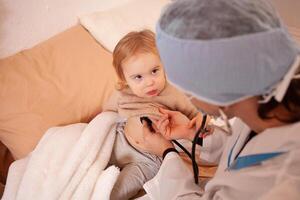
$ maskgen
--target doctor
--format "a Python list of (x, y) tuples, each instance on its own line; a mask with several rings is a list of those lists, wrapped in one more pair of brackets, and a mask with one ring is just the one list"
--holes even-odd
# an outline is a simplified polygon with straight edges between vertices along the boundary
[(167, 131), (154, 134), (149, 131), (144, 123), (144, 140), (149, 152), (165, 157), (157, 175), (143, 186), (147, 194), (141, 199), (158, 199), (162, 200), (181, 199), (226, 199), (230, 200), (265, 199), (300, 199), (300, 97), (299, 52), (294, 41), (290, 37), (277, 14), (267, 2), (262, 0), (180, 0), (172, 3), (165, 9), (157, 25), (157, 45), (169, 79), (180, 88), (193, 96), (194, 104), (211, 115), (221, 116), (225, 120), (236, 117), (232, 125), (227, 127), (231, 134), (227, 137), (216, 129), (213, 134), (205, 137), (200, 157), (205, 160), (218, 163), (218, 168), (216, 174), (205, 186), (203, 190), (194, 183), (193, 174), (184, 164), (171, 143), (166, 139), (193, 138), (194, 128), (189, 128), (196, 122), (185, 119), (183, 115), (178, 112), (162, 110), (167, 116), (154, 122), (160, 131), (165, 126)]

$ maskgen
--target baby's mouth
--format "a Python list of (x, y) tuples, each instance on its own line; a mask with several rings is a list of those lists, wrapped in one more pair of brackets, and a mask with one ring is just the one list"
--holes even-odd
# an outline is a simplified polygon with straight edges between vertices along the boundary
[(158, 92), (158, 90), (152, 90), (146, 93), (146, 94), (150, 96), (155, 96)]

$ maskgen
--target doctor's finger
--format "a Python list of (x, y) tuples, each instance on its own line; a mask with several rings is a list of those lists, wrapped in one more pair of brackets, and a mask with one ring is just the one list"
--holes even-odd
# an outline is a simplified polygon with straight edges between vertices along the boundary
[(171, 117), (174, 116), (178, 114), (178, 111), (173, 111), (161, 108), (159, 108), (159, 110), (162, 114), (166, 114)]
[(155, 125), (158, 129), (160, 127), (162, 122), (169, 119), (168, 118), (167, 116), (162, 116), (161, 118), (157, 120), (155, 119), (150, 118), (153, 124), (155, 124)]
[(162, 118), (157, 122), (156, 126), (157, 124), (158, 129), (161, 129), (162, 125), (166, 123), (166, 122), (169, 123), (169, 119), (167, 118)]
[(195, 125), (197, 121), (197, 118), (195, 117), (189, 122), (188, 127), (189, 128), (193, 128)]
[(160, 132), (164, 135), (166, 134), (167, 130), (169, 127), (169, 123), (170, 123), (168, 119), (164, 120), (160, 125), (159, 128)]
[(164, 115), (158, 118), (155, 118), (151, 116), (151, 117), (148, 118), (151, 120), (157, 127), (158, 125), (158, 124), (161, 120), (168, 119), (168, 115)]

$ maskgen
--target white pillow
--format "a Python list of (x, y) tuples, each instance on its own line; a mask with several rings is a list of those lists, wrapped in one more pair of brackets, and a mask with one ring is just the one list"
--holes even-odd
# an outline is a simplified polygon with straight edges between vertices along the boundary
[(80, 22), (93, 36), (97, 41), (107, 49), (112, 52), (119, 40), (130, 31), (136, 31), (144, 29), (149, 29), (154, 31), (156, 23), (160, 15), (162, 8), (172, 0), (134, 0), (122, 5), (108, 10), (93, 13), (89, 14), (79, 17)]

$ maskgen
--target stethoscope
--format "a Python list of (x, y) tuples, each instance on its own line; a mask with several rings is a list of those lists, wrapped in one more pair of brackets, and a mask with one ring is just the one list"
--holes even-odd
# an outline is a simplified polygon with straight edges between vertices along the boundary
[(192, 162), (192, 163), (194, 178), (195, 183), (198, 184), (198, 181), (199, 171), (195, 156), (196, 150), (196, 148), (197, 144), (201, 146), (202, 146), (203, 142), (203, 137), (199, 137), (201, 133), (203, 133), (207, 132), (205, 128), (206, 121), (207, 119), (207, 114), (203, 114), (203, 116), (200, 128), (195, 132), (195, 135), (192, 142), (192, 151), (191, 153), (177, 141), (176, 140), (172, 140), (174, 143), (175, 144), (180, 148), (188, 155)]
[[(203, 138), (198, 136), (202, 133), (208, 132), (207, 131), (205, 128), (207, 118), (207, 114), (204, 113), (203, 116), (200, 128), (195, 132), (195, 135), (192, 142), (192, 151), (191, 153), (177, 141), (176, 140), (172, 140), (173, 143), (175, 144), (185, 152), (191, 160), (192, 162), (194, 178), (195, 183), (198, 184), (198, 179), (199, 171), (195, 156), (196, 152), (196, 146), (197, 144), (201, 146), (202, 146), (203, 142)], [(152, 122), (149, 118), (144, 116), (145, 117), (140, 117), (141, 124), (143, 120), (145, 120), (149, 129), (151, 132), (155, 132), (154, 128), (152, 126)]]

